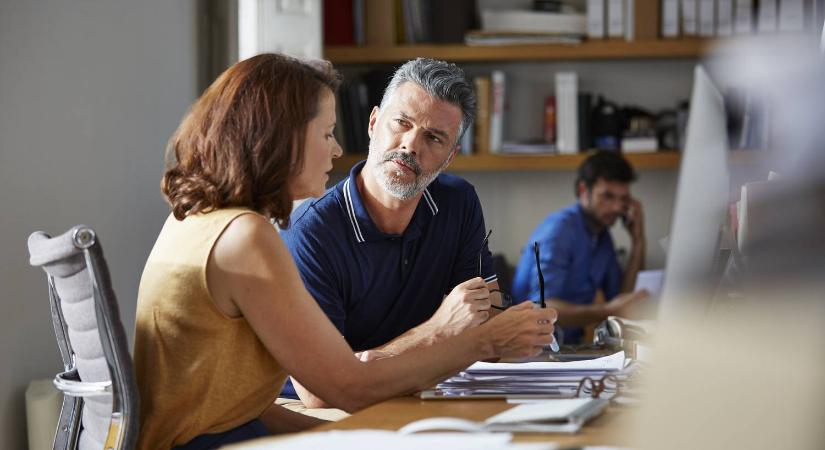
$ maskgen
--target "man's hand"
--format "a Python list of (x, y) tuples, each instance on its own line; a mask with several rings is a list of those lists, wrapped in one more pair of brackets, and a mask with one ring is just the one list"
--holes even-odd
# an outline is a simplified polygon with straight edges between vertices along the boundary
[(649, 298), (649, 292), (643, 289), (638, 291), (618, 295), (605, 305), (608, 315), (623, 317), (632, 317), (634, 312), (638, 311), (640, 306)]
[(639, 241), (644, 238), (644, 217), (642, 204), (634, 198), (630, 198), (627, 210), (625, 216), (624, 224), (634, 243)]
[(557, 318), (557, 312), (551, 308), (537, 308), (534, 303), (526, 301), (502, 312), (483, 325), (484, 329), (484, 335), (489, 337), (494, 357), (499, 357), (503, 359), (522, 359), (538, 355), (542, 350), (544, 346), (551, 344), (553, 337), (554, 324)]
[(428, 323), (438, 335), (445, 337), (456, 335), (469, 328), (475, 327), (486, 321), (489, 317), (490, 303), (490, 293), (487, 285), (482, 278), (476, 277), (457, 285), (443, 300), (440, 306)]

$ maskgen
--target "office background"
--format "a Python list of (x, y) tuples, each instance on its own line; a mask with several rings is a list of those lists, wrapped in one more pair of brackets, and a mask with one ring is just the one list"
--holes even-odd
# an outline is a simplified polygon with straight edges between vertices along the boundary
[[(216, 70), (216, 37), (226, 33), (212, 24), (216, 8), (211, 2), (192, 0), (74, 0), (1, 0), (0, 5), (0, 237), (0, 283), (4, 308), (0, 323), (0, 448), (25, 448), (24, 390), (30, 379), (50, 377), (61, 369), (50, 322), (44, 274), (27, 265), (26, 237), (37, 228), (57, 234), (80, 222), (92, 225), (101, 235), (127, 331), (133, 328), (136, 292), (142, 267), (168, 211), (158, 191), (165, 143), (194, 99)], [(621, 102), (632, 102), (655, 109), (673, 106), (678, 99), (688, 98), (693, 60), (661, 60), (656, 62), (516, 63), (504, 66), (513, 81), (523, 82), (512, 94), (506, 134), (515, 138), (530, 137), (534, 111), (519, 107), (533, 89), (552, 90), (552, 73), (565, 68), (579, 71), (581, 87), (599, 91)], [(573, 172), (491, 172), (461, 173), (478, 188), (489, 226), (495, 229), (491, 245), (513, 262), (531, 229), (551, 210), (573, 202)], [(657, 241), (668, 233), (678, 170), (668, 169), (643, 171), (633, 192), (645, 203), (648, 240), (648, 267), (662, 267), (665, 256)], [(468, 73), (488, 71), (497, 66), (480, 64), (469, 67)], [(618, 245), (628, 245), (625, 234), (616, 233)]]

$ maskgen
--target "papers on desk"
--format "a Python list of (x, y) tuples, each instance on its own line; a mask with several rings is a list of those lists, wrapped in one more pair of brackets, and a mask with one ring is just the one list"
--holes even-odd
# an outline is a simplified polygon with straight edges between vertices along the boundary
[(648, 302), (657, 302), (660, 296), (663, 284), (664, 270), (643, 270), (638, 272), (634, 292), (645, 289), (649, 292), (650, 296)]
[(557, 448), (553, 443), (511, 443), (512, 437), (509, 433), (479, 433), (475, 434), (459, 433), (434, 433), (404, 434), (381, 430), (353, 430), (351, 431), (335, 431), (301, 434), (294, 437), (273, 441), (269, 439), (247, 442), (241, 447), (245, 450), (267, 450), (271, 449), (288, 450), (294, 449), (337, 450), (389, 449), (398, 450), (419, 450), (423, 448), (448, 448), (452, 450), (506, 450), (549, 450)]
[[(625, 365), (625, 352), (619, 352), (612, 355), (592, 360), (565, 362), (490, 363), (478, 362), (459, 374), (440, 383), (433, 389), (422, 391), (420, 395), (421, 399), (504, 398), (567, 398), (574, 397), (581, 381), (586, 377), (593, 379), (600, 378), (606, 375), (619, 372)], [(582, 392), (588, 395), (590, 386), (585, 386)]]

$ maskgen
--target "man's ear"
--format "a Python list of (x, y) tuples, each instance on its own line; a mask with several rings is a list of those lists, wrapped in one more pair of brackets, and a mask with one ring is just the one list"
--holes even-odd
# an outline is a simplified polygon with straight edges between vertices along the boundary
[(376, 106), (374, 106), (370, 114), (368, 126), (368, 135), (370, 139), (373, 137), (373, 133), (374, 127), (377, 121), (378, 116), (380, 112), (379, 108)]
[(451, 164), (455, 157), (459, 152), (461, 147), (460, 144), (456, 144), (451, 151), (450, 156), (449, 154), (448, 159), (445, 169)]

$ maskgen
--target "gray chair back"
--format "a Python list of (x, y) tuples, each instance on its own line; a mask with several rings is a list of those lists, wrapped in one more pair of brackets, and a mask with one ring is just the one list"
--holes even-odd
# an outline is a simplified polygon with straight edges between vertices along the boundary
[(47, 275), (53, 324), (65, 371), (56, 375), (54, 382), (56, 387), (64, 393), (64, 399), (53, 446), (54, 450), (133, 449), (136, 445), (139, 422), (137, 389), (132, 361), (107, 267), (98, 238), (89, 226), (79, 225), (56, 237), (40, 232), (32, 233), (28, 240), (31, 265), (42, 267)]

